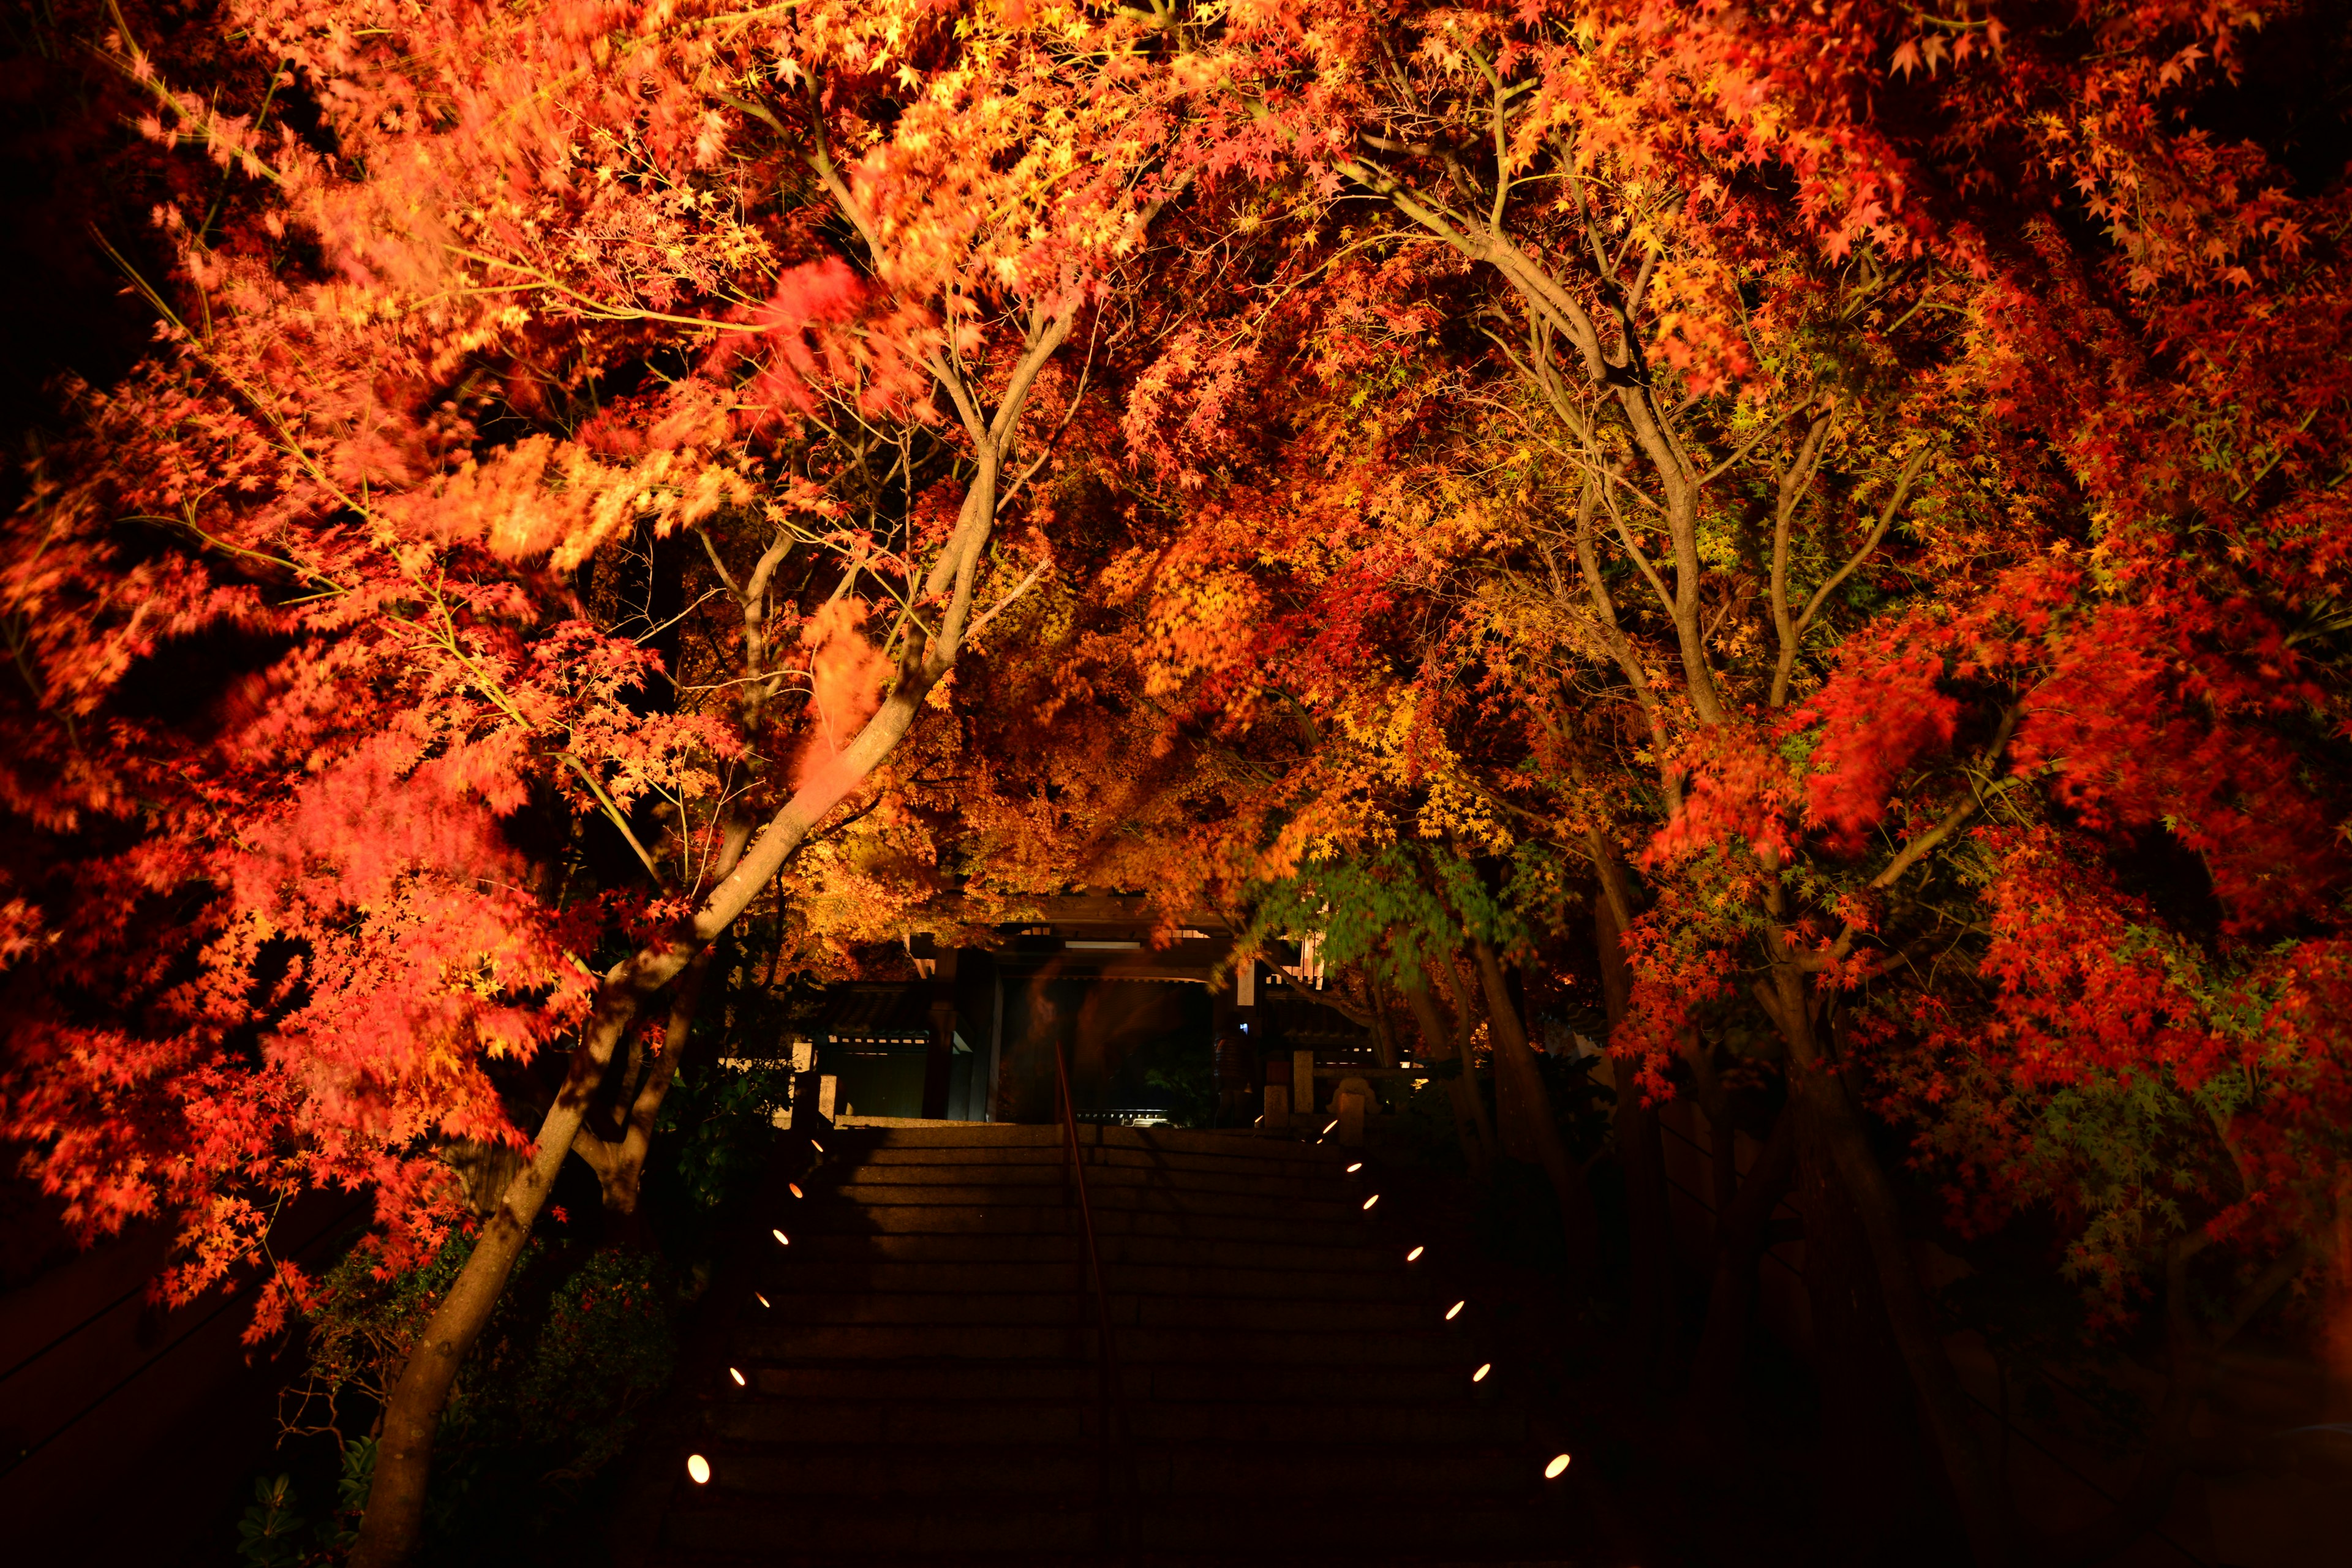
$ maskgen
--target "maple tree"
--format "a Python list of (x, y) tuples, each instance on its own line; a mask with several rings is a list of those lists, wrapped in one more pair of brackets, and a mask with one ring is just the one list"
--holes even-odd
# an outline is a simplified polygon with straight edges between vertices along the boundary
[[(1640, 1276), (1664, 1264), (1663, 1176), (1640, 1100), (1691, 1087), (1728, 1145), (1737, 1076), (1780, 1060), (1821, 1258), (1836, 1206), (1983, 1562), (2014, 1560), (2020, 1530), (1951, 1372), (1868, 1115), (1914, 1128), (1964, 1227), (2054, 1205), (2097, 1316), (2169, 1273), (2178, 1433), (2223, 1340), (2297, 1275), (2342, 1272), (2341, 1053), (2332, 1019), (2344, 868), (2334, 794), (2344, 475), (2326, 459), (2344, 405), (2341, 170), (2296, 195), (2261, 146), (2207, 131), (2189, 110), (2223, 93), (2258, 15), (2158, 5), (2098, 6), (2063, 19), (2006, 8), (1379, 7), (1330, 5), (1175, 18), (1205, 160), (1230, 193), (1228, 245), (1254, 301), (1181, 333), (1139, 383), (1156, 398), (1141, 456), (1196, 501), (1186, 543), (1151, 562), (1160, 631), (1150, 668), (1260, 748), (1288, 728), (1327, 726), (1231, 840), (1237, 862), (1305, 892), (1304, 911), (1365, 886), (1346, 866), (1418, 837), (1491, 858), (1528, 840), (1582, 851), (1604, 953)], [(2180, 1457), (2162, 1431), (2125, 1507), (2073, 1550), (2146, 1527)], [(1402, 713), (1419, 798), (1384, 799), (1363, 738)], [(2214, 904), (2202, 921), (2126, 887), (2155, 852)], [(2184, 1306), (2183, 1269), (2201, 1253), (2242, 1298), (2210, 1331)], [(1792, 1166), (1766, 1159), (1755, 1194), (1718, 1169), (1720, 1210), (1760, 1223)], [(1391, 944), (1418, 921), (1377, 901), (1368, 912)], [(1738, 1340), (1736, 1303), (1706, 1325), (1717, 1350)]]
[[(0, 875), (0, 956), (22, 1001), (1, 1088), (5, 1128), (85, 1233), (174, 1215), (182, 1298), (261, 1257), (277, 1205), (322, 1184), (371, 1189), (386, 1270), (434, 1255), (461, 1211), (452, 1152), (501, 1147), (516, 1166), (393, 1391), (361, 1559), (394, 1563), (412, 1547), (439, 1406), (563, 1162), (577, 1152), (625, 1215), (719, 938), (755, 919), (779, 963), (835, 968), (951, 877), (971, 908), (1082, 880), (1234, 911), (1260, 938), (1317, 931), (1384, 1039), (1398, 1005), (1440, 1063), (1470, 1161), (1541, 1166), (1574, 1257), (1591, 1259), (1596, 1222), (1511, 982), (1601, 999), (1633, 1250), (1623, 1361), (1650, 1370), (1688, 1352), (1687, 1428), (1723, 1426), (1772, 1205), (1801, 1189), (1826, 1396), (1865, 1492), (1875, 1353), (1903, 1371), (1981, 1563), (2116, 1542), (2160, 1508), (2221, 1343), (2304, 1281), (2352, 1378), (2343, 765), (2347, 189), (2218, 120), (2257, 29), (2311, 14), (2293, 5), (1699, 4), (1044, 5), (546, 4), (501, 10), (237, 0), (218, 13), (65, 8), (126, 117), (169, 272), (127, 264), (163, 322), (154, 353), (120, 385), (76, 393), (79, 434), (41, 456), (0, 568), (17, 746), (0, 775), (27, 844)], [(2027, 1543), (1946, 1353), (1903, 1205), (1930, 1188), (1958, 1234), (2053, 1214), (2095, 1321), (2122, 1324), (2155, 1292), (2171, 1321), (2175, 1381), (2132, 1497), (2074, 1542)], [(1656, 1100), (1691, 1095), (1716, 1132), (1718, 1234), (1704, 1322), (1679, 1326)], [(263, 1333), (313, 1287), (269, 1261)]]
[[(84, 11), (60, 37), (94, 54), (145, 136), (171, 274), (132, 274), (162, 319), (157, 353), (121, 386), (79, 394), (83, 435), (46, 457), (10, 534), (5, 610), (18, 668), (6, 799), (41, 849), (10, 869), (5, 949), (25, 988), (6, 1070), (6, 1126), (84, 1235), (163, 1214), (182, 1226), (168, 1295), (184, 1300), (267, 1249), (269, 1219), (292, 1194), (336, 1184), (374, 1193), (384, 1269), (428, 1257), (458, 1214), (449, 1152), (488, 1143), (522, 1154), (391, 1390), (358, 1561), (398, 1562), (414, 1547), (438, 1411), (564, 1160), (578, 1152), (625, 1213), (715, 940), (771, 889), (821, 821), (888, 759), (990, 616), (1048, 569), (1046, 547), (992, 548), (1083, 388), (1057, 357), (1163, 193), (1143, 171), (1157, 132), (1132, 76), (1069, 64), (1119, 39), (910, 6), (729, 8), (563, 3), (495, 11), (381, 4)], [(258, 1335), (311, 1289), (291, 1264), (268, 1259)], [(680, 591), (676, 539), (695, 541), (713, 584), (702, 600), (656, 610)], [(837, 920), (871, 920), (869, 888)]]

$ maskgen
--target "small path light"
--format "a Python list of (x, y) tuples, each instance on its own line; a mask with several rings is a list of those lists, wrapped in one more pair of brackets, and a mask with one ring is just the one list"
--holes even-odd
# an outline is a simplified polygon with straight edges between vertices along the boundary
[(1545, 1479), (1555, 1479), (1564, 1473), (1570, 1464), (1570, 1455), (1562, 1453), (1550, 1459), (1544, 1471)]
[(824, 1152), (823, 1145), (812, 1137), (810, 1141), (811, 1149), (821, 1155)]
[(739, 1368), (729, 1367), (729, 1375), (739, 1387), (747, 1385), (747, 1379)]
[(764, 1295), (755, 1291), (754, 1299), (762, 1309), (769, 1309), (772, 1304)]
[(778, 1227), (771, 1232), (780, 1245), (790, 1246), (789, 1237)]
[(1360, 1161), (1349, 1164), (1346, 1168), (1346, 1173), (1353, 1174), (1360, 1172), (1363, 1167), (1363, 1163)]
[(707, 1484), (711, 1476), (711, 1467), (705, 1457), (698, 1453), (689, 1456), (687, 1461), (687, 1468), (690, 1479), (698, 1485)]
[(1323, 1131), (1321, 1136), (1328, 1136), (1339, 1124), (1338, 1121), (1334, 1120)]
[(795, 1184), (788, 1183), (788, 1191), (796, 1200), (804, 1196), (802, 1189)]
[(1368, 1212), (1374, 1207), (1380, 1198), (1380, 1194), (1374, 1194), (1368, 1197), (1361, 1205), (1362, 1210)]
[(1444, 1321), (1452, 1321), (1465, 1309), (1466, 1300), (1456, 1300), (1444, 1315)]
[(1409, 1263), (1416, 1261), (1423, 1253), (1425, 1249), (1423, 1246), (1416, 1245), (1407, 1252), (1405, 1260)]
[(1473, 1384), (1483, 1382), (1492, 1370), (1492, 1363), (1482, 1363), (1472, 1375)]

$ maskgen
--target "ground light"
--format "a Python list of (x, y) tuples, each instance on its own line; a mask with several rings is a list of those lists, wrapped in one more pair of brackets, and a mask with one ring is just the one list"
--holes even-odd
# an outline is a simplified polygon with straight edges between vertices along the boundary
[(1482, 1363), (1472, 1375), (1473, 1384), (1483, 1382), (1492, 1370), (1492, 1363)]
[(1410, 1263), (1417, 1261), (1425, 1249), (1422, 1245), (1415, 1245), (1406, 1255), (1406, 1261)]
[(1444, 1321), (1452, 1321), (1462, 1312), (1466, 1305), (1466, 1300), (1458, 1300), (1445, 1312)]
[(795, 1184), (788, 1183), (788, 1190), (793, 1196), (797, 1199), (804, 1196), (801, 1188)]
[(1378, 1203), (1381, 1194), (1375, 1194), (1368, 1197), (1361, 1205), (1362, 1210), (1368, 1212)]
[(1570, 1456), (1566, 1453), (1561, 1453), (1551, 1459), (1545, 1468), (1544, 1475), (1546, 1479), (1555, 1479), (1564, 1473), (1570, 1464)]
[(1321, 1136), (1328, 1136), (1339, 1123), (1335, 1120), (1323, 1130)]
[(739, 1368), (730, 1367), (728, 1371), (730, 1378), (739, 1386), (747, 1386), (747, 1380)]
[(770, 1308), (772, 1304), (764, 1295), (755, 1291), (754, 1298), (760, 1306), (764, 1309)]
[(778, 1227), (771, 1232), (780, 1245), (790, 1246), (789, 1237)]
[(810, 1142), (811, 1149), (822, 1155), (824, 1152), (821, 1143), (812, 1138)]
[(1363, 1166), (1363, 1163), (1360, 1161), (1352, 1163), (1346, 1167), (1346, 1173), (1353, 1174), (1360, 1172)]
[(689, 1456), (687, 1461), (687, 1468), (690, 1479), (698, 1485), (707, 1484), (711, 1476), (711, 1467), (705, 1457), (698, 1453)]

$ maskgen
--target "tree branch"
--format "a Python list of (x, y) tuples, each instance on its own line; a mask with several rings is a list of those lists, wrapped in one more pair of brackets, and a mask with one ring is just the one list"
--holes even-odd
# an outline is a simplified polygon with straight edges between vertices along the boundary
[(1818, 588), (1796, 623), (1797, 636), (1803, 636), (1829, 595), (1870, 557), (1886, 534), (1907, 496), (1912, 481), (1930, 454), (1925, 447), (1908, 458), (1898, 473), (1895, 489), (1867, 539), (1837, 572)]
[(1790, 536), (1793, 519), (1818, 468), (1834, 415), (1826, 412), (1812, 421), (1788, 471), (1783, 474), (1778, 488), (1774, 540), (1769, 582), (1770, 609), (1780, 645), (1768, 705), (1776, 710), (1784, 705), (1801, 634), (1789, 609), (1787, 587)]
[[(1948, 841), (1981, 808), (1983, 797), (1972, 781), (1968, 795), (1954, 804), (1934, 826), (1906, 844), (1867, 886), (1870, 891), (1884, 891), (1893, 887), (1907, 870)], [(1849, 920), (1826, 954), (1799, 954), (1796, 959), (1799, 968), (1816, 973), (1848, 956), (1860, 930), (1856, 923)], [(2017, 723), (2021, 704), (2013, 704), (2005, 710), (1994, 737), (1979, 756), (1975, 773), (1988, 773), (2002, 754)]]

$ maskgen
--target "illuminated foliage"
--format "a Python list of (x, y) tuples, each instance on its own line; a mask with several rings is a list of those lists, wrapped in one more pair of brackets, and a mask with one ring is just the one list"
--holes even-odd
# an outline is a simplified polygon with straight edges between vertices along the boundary
[[(625, 1212), (713, 940), (746, 922), (768, 970), (844, 974), (950, 887), (969, 919), (1074, 884), (1151, 889), (1168, 920), (1222, 906), (1266, 940), (1314, 930), (1363, 977), (1513, 1032), (1501, 962), (1565, 992), (1576, 945), (1606, 992), (1627, 1160), (1644, 1100), (1769, 1079), (1856, 1207), (1905, 1362), (1983, 1562), (2019, 1549), (1943, 1353), (1867, 1117), (1899, 1126), (1963, 1227), (2054, 1215), (2095, 1316), (2123, 1323), (2168, 1274), (2275, 1292), (2305, 1273), (2352, 1308), (2347, 1225), (2346, 448), (2352, 436), (2345, 183), (2220, 126), (2251, 38), (2300, 8), (2110, 0), (2078, 5), (1230, 3), (1141, 8), (834, 1), (774, 8), (573, 0), (499, 9), (239, 0), (215, 26), (166, 8), (76, 12), (125, 116), (170, 272), (136, 279), (163, 320), (154, 353), (118, 386), (74, 390), (75, 435), (42, 454), (0, 560), (0, 605), (18, 674), (0, 790), (24, 844), (0, 872), (0, 945), (19, 997), (0, 1110), (86, 1234), (166, 1213), (182, 1227), (177, 1296), (257, 1256), (279, 1202), (319, 1184), (372, 1189), (386, 1268), (436, 1255), (458, 1208), (452, 1148), (502, 1145), (530, 1158), (448, 1301), (479, 1329), (560, 1163), (577, 1148)], [(425, 1450), (388, 1439), (380, 1473), (412, 1509)], [(265, 1332), (312, 1284), (274, 1262)]]

